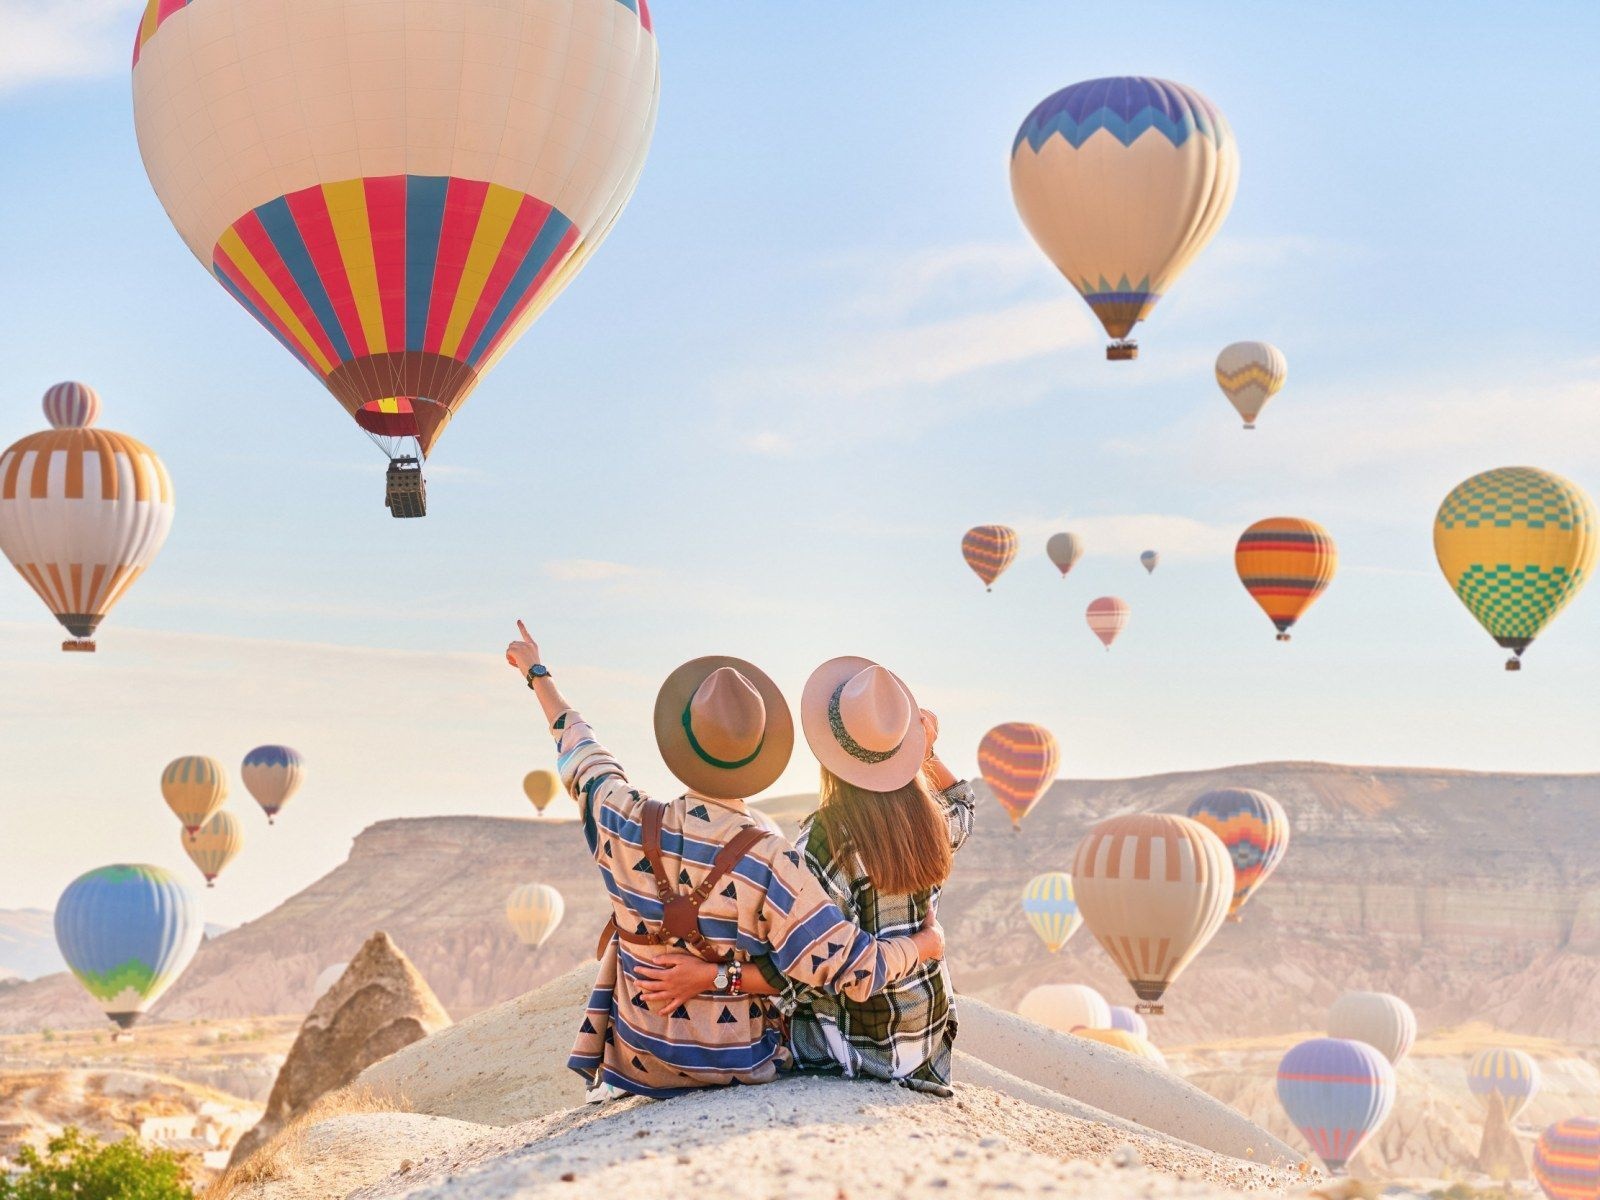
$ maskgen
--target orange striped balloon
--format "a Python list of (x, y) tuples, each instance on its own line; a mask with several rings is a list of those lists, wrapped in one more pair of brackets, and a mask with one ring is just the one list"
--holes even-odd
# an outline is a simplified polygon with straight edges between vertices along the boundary
[(1059, 759), (1058, 745), (1048, 730), (1034, 724), (1015, 722), (1000, 725), (990, 730), (981, 741), (978, 753), (980, 770), (985, 782), (1017, 828), (1054, 779)]
[(1087, 606), (1086, 617), (1089, 628), (1108, 650), (1127, 625), (1130, 610), (1128, 604), (1120, 598), (1107, 596), (1095, 599)]
[(1338, 551), (1327, 529), (1308, 519), (1279, 517), (1256, 522), (1242, 534), (1236, 546), (1235, 565), (1242, 583), (1277, 628), (1279, 641), (1291, 640), (1288, 631), (1328, 587), (1338, 568)]
[(94, 634), (101, 621), (155, 558), (167, 536), (174, 512), (172, 484), (161, 461), (149, 447), (129, 435), (91, 427), (99, 412), (99, 397), (83, 384), (59, 384), (46, 393), (45, 410), (54, 428), (24, 437), (0, 454), (0, 548), (73, 639), (63, 644), (63, 650), (94, 651)]
[(1018, 536), (1012, 528), (998, 525), (983, 525), (969, 530), (962, 540), (962, 552), (967, 564), (986, 586), (986, 590), (992, 590), (992, 584), (1010, 565), (1016, 557), (1018, 549)]
[(1146, 1011), (1159, 1012), (1162, 994), (1223, 925), (1234, 891), (1234, 873), (1228, 850), (1215, 834), (1190, 818), (1162, 813), (1135, 813), (1110, 818), (1096, 825), (1078, 847), (1073, 870), (1074, 892), (1086, 925), (1129, 981)]
[(1600, 1193), (1600, 1121), (1579, 1117), (1561, 1121), (1546, 1128), (1537, 1141), (1533, 1158), (1533, 1172), (1536, 1180), (1550, 1200), (1595, 1200)]

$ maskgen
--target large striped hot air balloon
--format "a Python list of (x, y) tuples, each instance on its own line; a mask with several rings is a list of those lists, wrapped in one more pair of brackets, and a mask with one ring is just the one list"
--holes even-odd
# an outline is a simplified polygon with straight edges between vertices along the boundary
[(1144, 77), (1115, 77), (1078, 82), (1046, 98), (1026, 117), (1014, 141), (1011, 162), (1012, 192), (1022, 221), (1039, 247), (1083, 297), (1113, 340), (1106, 353), (1109, 359), (1132, 359), (1138, 350), (1125, 339), (1218, 231), (1233, 201), (1239, 170), (1236, 144), (1224, 116), (1200, 93), (1177, 83)]
[(1074, 898), (1071, 876), (1064, 872), (1049, 872), (1034, 877), (1026, 886), (1022, 895), (1022, 909), (1030, 925), (1052, 953), (1058, 952), (1082, 924)]
[(1387, 1119), (1395, 1098), (1395, 1078), (1392, 1064), (1377, 1050), (1363, 1042), (1333, 1038), (1320, 1038), (1301, 1043), (1290, 1050), (1281, 1061), (1277, 1076), (1277, 1092), (1283, 1109), (1331, 1173), (1341, 1173), (1363, 1143)]
[(980, 772), (986, 784), (1017, 827), (1054, 780), (1059, 758), (1057, 743), (1049, 731), (1040, 726), (1021, 722), (998, 725), (985, 735), (978, 750)]
[(548, 885), (531, 882), (514, 889), (506, 901), (506, 918), (519, 939), (524, 945), (536, 948), (544, 943), (554, 932), (564, 916), (564, 900), (559, 891)]
[(1188, 806), (1187, 815), (1217, 834), (1229, 851), (1235, 874), (1235, 889), (1228, 916), (1236, 922), (1243, 906), (1279, 864), (1287, 850), (1291, 834), (1288, 818), (1281, 805), (1267, 793), (1245, 788), (1223, 788), (1205, 792)]
[(1550, 1200), (1595, 1200), (1600, 1194), (1600, 1120), (1580, 1117), (1561, 1121), (1546, 1128), (1537, 1140), (1533, 1160), (1534, 1177)]
[(1048, 539), (1046, 547), (1047, 556), (1058, 569), (1062, 577), (1066, 576), (1084, 553), (1084, 542), (1078, 535), (1070, 532), (1057, 532)]
[(1146, 1060), (1163, 1068), (1169, 1067), (1164, 1054), (1148, 1040), (1147, 1036), (1123, 1029), (1113, 1027), (1101, 1029), (1082, 1028), (1072, 1031), (1073, 1035), (1102, 1044)]
[(1097, 824), (1079, 845), (1073, 868), (1075, 893), (1085, 924), (1126, 977), (1141, 1002), (1140, 1011), (1162, 1013), (1160, 1001), (1167, 988), (1216, 933), (1225, 919), (1234, 889), (1233, 870), (1227, 849), (1211, 830), (1185, 817), (1158, 813), (1134, 813), (1110, 818)]
[(1018, 1007), (1018, 1015), (1061, 1033), (1070, 1033), (1083, 1028), (1110, 1029), (1110, 1007), (1104, 997), (1094, 988), (1081, 984), (1048, 984), (1033, 988), (1023, 997)]
[(1088, 606), (1085, 613), (1088, 626), (1108, 651), (1126, 627), (1129, 619), (1130, 607), (1123, 599), (1108, 596), (1095, 599)]
[(1338, 561), (1337, 549), (1328, 531), (1316, 522), (1301, 518), (1271, 518), (1254, 523), (1241, 536), (1236, 546), (1235, 565), (1242, 583), (1277, 628), (1279, 641), (1290, 641), (1289, 631), (1330, 584), (1336, 572)]
[(228, 781), (224, 770), (215, 760), (201, 756), (185, 756), (174, 760), (164, 769), (161, 780), (163, 798), (191, 837), (221, 808), (228, 796)]
[(1600, 517), (1591, 498), (1576, 484), (1552, 473), (1526, 466), (1490, 470), (1464, 481), (1448, 495), (1438, 511), (1434, 527), (1434, 545), (1441, 570), (1464, 605), (1500, 646), (1513, 652), (1506, 669), (1519, 670), (1521, 656), (1536, 637), (1585, 584), (1595, 568)]
[(1131, 1007), (1114, 1004), (1111, 1008), (1111, 1027), (1133, 1033), (1148, 1039), (1149, 1035), (1149, 1027), (1146, 1019)]
[(302, 756), (295, 749), (280, 745), (262, 745), (251, 750), (244, 758), (241, 770), (242, 779), (247, 789), (266, 815), (270, 824), (275, 824), (276, 816), (300, 788), (304, 780), (305, 768)]
[(1537, 1062), (1531, 1055), (1516, 1049), (1499, 1048), (1480, 1051), (1471, 1061), (1468, 1071), (1469, 1090), (1487, 1108), (1491, 1096), (1500, 1096), (1508, 1120), (1514, 1121), (1534, 1098), (1541, 1086), (1541, 1073)]
[(94, 633), (103, 619), (156, 557), (168, 535), (174, 512), (172, 483), (163, 464), (149, 447), (128, 435), (93, 427), (101, 405), (95, 390), (79, 383), (62, 383), (47, 390), (43, 405), (52, 429), (22, 438), (0, 455), (0, 548), (72, 637), (61, 648), (68, 651), (95, 651)]
[(1014, 530), (1001, 525), (985, 525), (972, 528), (964, 536), (962, 542), (962, 554), (968, 566), (991, 591), (994, 581), (1013, 563), (1018, 551), (1018, 536)]
[(560, 789), (560, 782), (554, 772), (548, 770), (540, 769), (528, 773), (524, 778), (523, 787), (525, 794), (536, 810), (541, 815)]
[(1356, 1040), (1374, 1047), (1396, 1066), (1407, 1056), (1418, 1034), (1415, 1013), (1404, 1000), (1389, 993), (1354, 991), (1344, 994), (1331, 1006), (1328, 1017), (1327, 1032), (1331, 1038)]
[[(613, 226), (639, 178), (655, 121), (659, 86), (658, 50), (647, 0), (232, 0), (148, 0), (133, 49), (133, 109), (140, 150), (154, 190), (191, 251), (226, 290), (326, 387), (357, 423), (395, 458), (425, 457), (485, 373), (572, 280)], [(264, 413), (280, 402), (261, 397)]]
[(119, 864), (97, 868), (77, 878), (63, 893), (54, 912), (55, 940), (71, 971), (113, 1022), (126, 1031), (152, 1006), (185, 969), (203, 938), (203, 923), (198, 904), (189, 889), (163, 868), (139, 864)]
[(214, 886), (214, 881), (243, 848), (244, 839), (242, 826), (229, 810), (223, 809), (216, 812), (194, 835), (180, 834), (180, 839), (189, 858), (202, 873), (209, 887)]
[(1250, 341), (1233, 343), (1223, 349), (1216, 360), (1215, 373), (1218, 384), (1226, 397), (1243, 419), (1245, 430), (1254, 429), (1257, 418), (1267, 403), (1280, 391), (1287, 379), (1287, 362), (1281, 351), (1268, 343)]

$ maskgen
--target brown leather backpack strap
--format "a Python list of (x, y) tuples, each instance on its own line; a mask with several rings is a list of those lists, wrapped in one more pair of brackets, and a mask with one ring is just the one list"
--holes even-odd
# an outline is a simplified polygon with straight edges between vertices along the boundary
[(644, 805), (642, 824), (642, 837), (643, 849), (657, 887), (659, 897), (664, 903), (677, 894), (672, 882), (668, 877), (662, 858), (662, 829), (664, 816), (668, 806), (663, 802), (648, 799)]
[(709, 873), (692, 892), (704, 900), (724, 877), (736, 867), (746, 854), (768, 834), (758, 826), (749, 826), (743, 829), (720, 849), (714, 859)]

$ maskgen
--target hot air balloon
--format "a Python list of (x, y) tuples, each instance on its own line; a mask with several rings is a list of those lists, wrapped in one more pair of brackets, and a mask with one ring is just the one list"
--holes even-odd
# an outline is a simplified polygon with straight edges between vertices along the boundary
[(1133, 813), (1110, 818), (1097, 824), (1079, 845), (1073, 869), (1075, 893), (1084, 922), (1129, 981), (1140, 1001), (1139, 1012), (1162, 1013), (1161, 999), (1167, 988), (1207, 943), (1225, 920), (1234, 888), (1233, 870), (1226, 846), (1209, 829), (1185, 817), (1159, 813)]
[(1468, 1072), (1469, 1090), (1487, 1107), (1491, 1096), (1500, 1096), (1508, 1121), (1514, 1121), (1534, 1098), (1540, 1088), (1541, 1074), (1537, 1061), (1525, 1052), (1516, 1049), (1500, 1048), (1481, 1051), (1471, 1061)]
[(1594, 570), (1600, 517), (1591, 498), (1574, 483), (1552, 473), (1526, 466), (1490, 470), (1464, 481), (1449, 494), (1437, 512), (1433, 541), (1441, 570), (1465, 606), (1500, 646), (1514, 652), (1505, 669), (1518, 671), (1522, 654), (1554, 616), (1578, 593)]
[(208, 887), (213, 887), (215, 880), (243, 847), (243, 830), (236, 818), (225, 809), (217, 811), (193, 836), (180, 834), (183, 847), (191, 860), (204, 876)]
[(1342, 995), (1331, 1007), (1328, 1018), (1328, 1035), (1333, 1038), (1360, 1041), (1375, 1048), (1396, 1066), (1406, 1057), (1416, 1039), (1417, 1024), (1414, 1012), (1403, 999), (1388, 993), (1353, 991)]
[(979, 767), (985, 783), (1011, 818), (1014, 828), (1019, 828), (1022, 820), (1054, 780), (1059, 756), (1057, 744), (1053, 736), (1041, 726), (1013, 721), (991, 729), (982, 739), (978, 752)]
[(1236, 546), (1235, 565), (1241, 581), (1278, 630), (1277, 641), (1290, 641), (1289, 630), (1328, 587), (1336, 572), (1338, 559), (1336, 546), (1325, 528), (1313, 521), (1300, 518), (1271, 518), (1254, 523), (1241, 536)]
[(564, 913), (564, 897), (554, 888), (546, 884), (530, 883), (514, 889), (506, 901), (506, 917), (512, 928), (524, 945), (535, 948), (543, 944), (554, 932), (560, 923)]
[(1001, 525), (983, 525), (969, 530), (962, 539), (962, 553), (967, 564), (986, 586), (986, 590), (992, 590), (992, 585), (1014, 560), (1018, 549), (1018, 537), (1014, 530)]
[(203, 938), (203, 922), (193, 893), (164, 868), (138, 864), (121, 864), (99, 867), (79, 877), (63, 892), (53, 916), (57, 945), (73, 974), (118, 1027), (126, 1032), (184, 971)]
[(638, 181), (656, 117), (659, 81), (657, 44), (646, 0), (460, 0), (423, 9), (408, 0), (209, 0), (191, 4), (149, 0), (136, 35), (132, 68), (135, 128), (147, 173), (169, 217), (195, 256), (229, 293), (319, 380), (391, 458), (390, 508), (394, 516), (424, 515), (419, 465), (482, 377), (573, 279), (611, 229)]
[(1113, 1005), (1110, 1010), (1112, 1028), (1126, 1031), (1148, 1039), (1149, 1029), (1146, 1019), (1129, 1006)]
[(1140, 554), (1140, 562), (1145, 568), (1148, 574), (1152, 574), (1159, 564), (1160, 556), (1158, 552), (1153, 550), (1146, 550)]
[(1086, 617), (1087, 625), (1108, 651), (1127, 625), (1130, 611), (1128, 604), (1119, 598), (1107, 596), (1095, 599), (1087, 606)]
[(1084, 299), (1114, 341), (1107, 347), (1107, 359), (1133, 359), (1138, 352), (1128, 335), (1218, 231), (1231, 206), (1238, 180), (1238, 153), (1224, 116), (1202, 94), (1182, 85), (1154, 78), (1119, 77), (1090, 80), (1072, 85), (1046, 98), (1025, 119), (1013, 143), (1011, 185), (1019, 214), (1035, 242)]
[(159, 553), (168, 535), (174, 512), (172, 483), (161, 461), (149, 447), (127, 435), (93, 427), (101, 407), (95, 390), (81, 383), (61, 383), (47, 390), (43, 406), (52, 429), (23, 437), (0, 455), (0, 548), (72, 637), (61, 646), (64, 651), (93, 652), (95, 629)]
[(1238, 922), (1241, 909), (1282, 860), (1290, 841), (1290, 824), (1282, 806), (1272, 797), (1255, 789), (1224, 788), (1205, 792), (1188, 806), (1187, 815), (1215, 833), (1229, 850), (1235, 873), (1235, 891), (1230, 905), (1229, 918)]
[(304, 763), (300, 754), (290, 747), (278, 745), (263, 745), (252, 750), (244, 757), (241, 774), (245, 786), (268, 817), (269, 824), (275, 824), (275, 817), (300, 788), (304, 777)]
[(1546, 1128), (1537, 1140), (1533, 1160), (1534, 1177), (1550, 1200), (1595, 1200), (1600, 1194), (1600, 1121), (1580, 1117), (1561, 1121)]
[(538, 813), (542, 814), (560, 789), (560, 783), (554, 772), (541, 769), (529, 772), (525, 777), (523, 783), (524, 792)]
[(1333, 1038), (1320, 1038), (1301, 1043), (1290, 1050), (1281, 1061), (1277, 1076), (1277, 1093), (1286, 1114), (1332, 1173), (1340, 1174), (1362, 1144), (1386, 1120), (1395, 1099), (1395, 1070), (1384, 1056), (1365, 1042)]
[(1060, 532), (1053, 535), (1048, 539), (1046, 549), (1048, 557), (1058, 569), (1062, 577), (1066, 576), (1084, 553), (1083, 540), (1075, 534), (1068, 532)]
[(1051, 953), (1057, 952), (1071, 937), (1082, 923), (1074, 900), (1071, 876), (1064, 872), (1049, 872), (1035, 877), (1027, 884), (1022, 895), (1022, 909), (1030, 925), (1044, 942)]
[(1072, 1031), (1073, 1035), (1105, 1045), (1147, 1060), (1164, 1069), (1169, 1065), (1161, 1051), (1142, 1035), (1113, 1027), (1100, 1029), (1082, 1028)]
[(228, 795), (228, 780), (222, 768), (215, 760), (201, 756), (184, 756), (170, 762), (162, 774), (161, 788), (164, 799), (191, 837), (221, 808)]
[(1069, 1033), (1081, 1028), (1108, 1029), (1111, 1021), (1109, 1005), (1103, 996), (1094, 988), (1081, 984), (1051, 984), (1033, 988), (1021, 1000), (1017, 1012), (1024, 1018), (1062, 1033)]
[(1217, 382), (1226, 397), (1243, 419), (1245, 429), (1252, 430), (1260, 413), (1270, 399), (1280, 391), (1287, 379), (1287, 362), (1281, 351), (1268, 343), (1249, 341), (1233, 343), (1224, 348), (1216, 360), (1215, 371)]

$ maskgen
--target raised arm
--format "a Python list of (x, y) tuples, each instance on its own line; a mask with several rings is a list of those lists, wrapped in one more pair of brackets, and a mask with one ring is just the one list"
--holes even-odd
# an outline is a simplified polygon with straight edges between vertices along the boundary
[(529, 684), (540, 704), (547, 724), (553, 728), (562, 715), (573, 708), (561, 693), (552, 675), (547, 672), (541, 675), (532, 674), (534, 667), (544, 667), (540, 651), (520, 619), (516, 624), (521, 638), (510, 643), (506, 652), (507, 661)]

